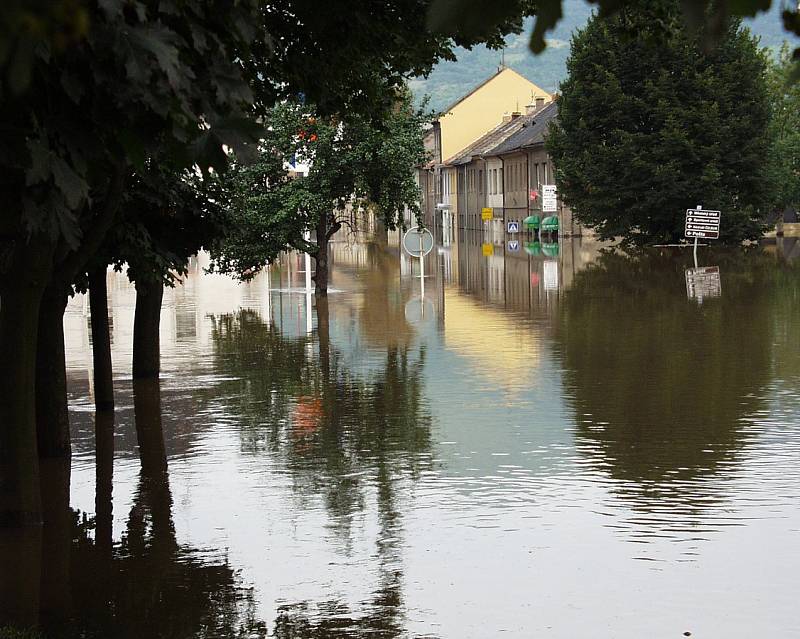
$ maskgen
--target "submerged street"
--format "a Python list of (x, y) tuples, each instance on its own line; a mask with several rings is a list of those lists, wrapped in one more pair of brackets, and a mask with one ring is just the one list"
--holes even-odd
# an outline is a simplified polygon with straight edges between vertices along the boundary
[[(700, 249), (700, 264), (719, 267), (719, 286), (689, 298), (686, 270), (694, 267), (690, 250), (652, 249), (635, 258), (605, 253), (600, 245), (575, 239), (551, 247), (469, 234), (439, 242), (425, 262), (425, 298), (420, 298), (419, 265), (400, 253), (396, 233), (387, 242), (342, 237), (331, 245), (331, 289), (326, 303), (306, 294), (303, 257), (289, 254), (246, 285), (203, 272), (207, 257), (196, 257), (183, 284), (165, 293), (161, 322), (161, 381), (133, 386), (130, 373), (135, 292), (124, 274), (108, 273), (117, 410), (112, 442), (109, 423), (95, 424), (88, 306), (82, 295), (71, 299), (64, 319), (73, 453), (68, 495), (75, 518), (64, 518), (63, 503), (49, 504), (53, 543), (45, 544), (44, 604), (75, 618), (66, 636), (485, 637), (788, 637), (800, 633), (795, 591), (800, 555), (800, 271), (790, 260), (793, 240), (752, 250)], [(65, 474), (42, 475), (52, 495), (66, 495)], [(137, 428), (152, 434), (160, 421), (164, 436), (137, 444)]]

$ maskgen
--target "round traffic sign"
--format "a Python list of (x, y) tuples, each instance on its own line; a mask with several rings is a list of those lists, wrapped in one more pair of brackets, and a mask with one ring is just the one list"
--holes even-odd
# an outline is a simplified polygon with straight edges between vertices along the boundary
[(418, 258), (426, 255), (432, 250), (434, 242), (433, 236), (429, 230), (415, 226), (409, 229), (404, 235), (402, 241), (403, 248), (412, 256)]

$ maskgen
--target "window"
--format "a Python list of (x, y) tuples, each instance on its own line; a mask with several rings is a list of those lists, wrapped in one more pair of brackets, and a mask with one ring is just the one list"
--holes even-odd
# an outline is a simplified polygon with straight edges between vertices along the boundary
[(506, 192), (505, 191), (504, 176), (504, 169), (500, 167), (499, 172), (499, 185), (502, 193)]
[(543, 169), (543, 182), (544, 184), (548, 184), (548, 172), (547, 168), (548, 168), (546, 163), (543, 163), (542, 167)]
[(478, 171), (478, 191), (479, 193), (483, 193), (484, 189), (483, 180), (484, 179), (483, 175), (483, 171), (482, 169)]

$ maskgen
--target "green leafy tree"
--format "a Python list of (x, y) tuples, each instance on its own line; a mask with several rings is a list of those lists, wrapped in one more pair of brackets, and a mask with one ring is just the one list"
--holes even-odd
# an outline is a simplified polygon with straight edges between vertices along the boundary
[(800, 62), (793, 61), (789, 52), (788, 45), (784, 44), (778, 55), (770, 59), (767, 74), (767, 85), (772, 111), (770, 123), (770, 132), (771, 148), (769, 154), (768, 165), (775, 207), (782, 211), (790, 207), (800, 207), (800, 84), (792, 81), (793, 76), (797, 73)]
[[(226, 177), (231, 195), (230, 206), (229, 234), (212, 248), (213, 268), (220, 272), (233, 274), (242, 279), (249, 279), (284, 250), (295, 249), (309, 252), (316, 259), (316, 293), (326, 295), (328, 279), (328, 242), (333, 235), (349, 222), (348, 211), (370, 206), (389, 229), (401, 223), (403, 212), (418, 213), (419, 194), (412, 170), (425, 160), (422, 126), (428, 115), (412, 108), (410, 94), (403, 93), (389, 112), (378, 120), (355, 114), (342, 118), (317, 117), (312, 109), (296, 102), (283, 102), (270, 112), (268, 131), (258, 160), (252, 164), (235, 166)], [(297, 161), (310, 162), (308, 176), (296, 177), (289, 173), (288, 164)], [(314, 243), (306, 239), (312, 231), (316, 234)]]
[[(36, 412), (44, 411), (49, 400), (65, 393), (58, 380), (63, 379), (63, 351), (62, 316), (71, 284), (102, 244), (117, 215), (131, 171), (159, 152), (176, 166), (217, 165), (225, 161), (223, 142), (243, 150), (243, 142), (253, 129), (245, 120), (254, 99), (240, 63), (256, 34), (255, 0), (230, 4), (221, 0), (147, 3), (106, 0), (89, 9), (90, 28), (70, 45), (56, 46), (56, 40), (21, 30), (9, 59), (30, 67), (28, 82), (18, 72), (0, 75), (0, 118), (2, 125), (0, 194), (9, 205), (0, 218), (0, 377), (18, 392), (0, 394), (0, 518), (13, 524), (39, 523), (40, 503), (36, 457), (43, 440), (36, 441)], [(69, 454), (69, 443), (58, 432), (44, 453)], [(18, 54), (19, 47), (31, 49), (22, 60)], [(62, 410), (65, 403), (59, 398), (54, 409)]]
[(555, 164), (561, 193), (579, 220), (605, 239), (618, 238), (641, 243), (676, 241), (682, 237), (685, 209), (699, 204), (723, 211), (722, 240), (732, 241), (758, 237), (770, 199), (763, 166), (768, 148), (769, 109), (764, 76), (765, 62), (752, 36), (735, 21), (730, 22), (721, 43), (709, 53), (700, 48), (701, 34), (689, 35), (682, 27), (677, 0), (659, 0), (624, 9), (611, 20), (592, 19), (585, 29), (575, 35), (559, 106), (559, 121), (549, 134), (547, 145)]

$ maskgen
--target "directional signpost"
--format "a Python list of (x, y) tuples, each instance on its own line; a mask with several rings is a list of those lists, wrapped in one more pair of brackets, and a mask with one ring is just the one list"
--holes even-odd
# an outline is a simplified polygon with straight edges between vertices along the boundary
[(542, 185), (542, 213), (553, 213), (557, 212), (557, 189), (556, 185)]
[(698, 205), (697, 209), (687, 209), (686, 213), (685, 230), (685, 237), (699, 239), (719, 239), (721, 211), (703, 210), (702, 205)]
[(517, 221), (509, 221), (507, 224), (507, 232), (510, 234), (515, 234), (519, 232), (519, 222)]
[(686, 209), (685, 238), (694, 238), (694, 268), (685, 270), (687, 297), (697, 299), (700, 304), (704, 298), (717, 297), (721, 296), (721, 286), (719, 266), (698, 267), (697, 258), (698, 239), (718, 239), (720, 231), (721, 212), (717, 210), (704, 210), (700, 203), (693, 209)]
[(694, 255), (695, 265), (697, 268), (697, 253), (698, 239), (718, 239), (719, 237), (721, 212), (714, 210), (704, 210), (701, 203), (694, 209), (687, 209), (686, 213), (685, 228), (685, 238), (694, 238)]
[(416, 226), (407, 230), (402, 239), (402, 244), (407, 253), (413, 257), (419, 258), (420, 262), (420, 271), (421, 293), (424, 299), (424, 257), (432, 250), (434, 242), (433, 236), (429, 230)]

